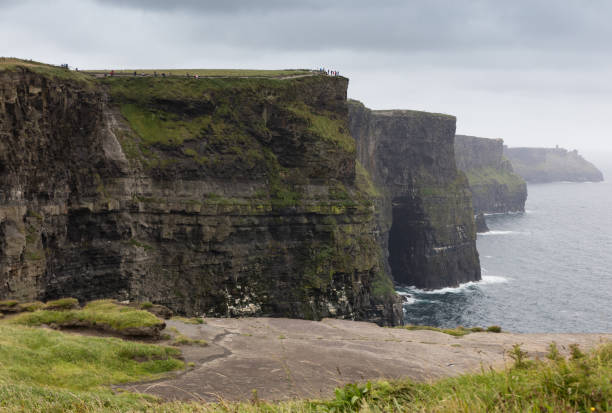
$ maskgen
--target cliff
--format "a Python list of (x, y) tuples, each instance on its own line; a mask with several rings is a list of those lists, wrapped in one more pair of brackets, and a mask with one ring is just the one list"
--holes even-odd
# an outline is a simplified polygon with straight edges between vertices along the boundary
[(592, 164), (579, 155), (576, 150), (571, 151), (561, 148), (512, 148), (504, 147), (504, 155), (511, 161), (515, 171), (528, 182), (539, 183), (560, 181), (581, 182), (596, 182), (603, 181), (603, 174)]
[(525, 181), (513, 171), (512, 163), (503, 157), (503, 140), (482, 138), (462, 135), (455, 135), (455, 155), (458, 168), (466, 174), (472, 194), (472, 200), (475, 213), (501, 213), (523, 211), (527, 196), (527, 189)]
[(413, 285), (423, 288), (440, 288), (480, 279), (480, 265), (475, 243), (476, 233), (470, 192), (465, 175), (456, 169), (453, 145), (456, 121), (453, 116), (413, 111), (372, 111), (355, 101), (349, 101), (350, 130), (357, 143), (357, 158), (381, 190), (379, 222), (380, 242), (384, 251), (388, 247), (391, 271), (395, 281), (404, 285)]
[(244, 78), (193, 79), (173, 77), (117, 77), (101, 79), (44, 65), (14, 62), (0, 69), (0, 298), (27, 300), (74, 296), (80, 299), (112, 298), (154, 302), (168, 306), (178, 313), (216, 316), (267, 315), (316, 319), (329, 316), (397, 324), (401, 319), (401, 308), (385, 270), (384, 254), (377, 241), (376, 199), (367, 172), (356, 166), (356, 149), (348, 127), (345, 78), (316, 75), (284, 79)]

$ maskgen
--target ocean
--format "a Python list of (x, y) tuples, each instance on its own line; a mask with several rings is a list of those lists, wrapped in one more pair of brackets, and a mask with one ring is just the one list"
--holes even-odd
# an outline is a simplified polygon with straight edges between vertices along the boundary
[(399, 289), (400, 293), (409, 294), (404, 309), (406, 323), (443, 327), (500, 325), (504, 330), (516, 332), (612, 332), (612, 182), (598, 183), (567, 183), (529, 184), (526, 213), (493, 215), (487, 216), (490, 233), (478, 234), (477, 244), (482, 268), (482, 281), (464, 284), (459, 287), (430, 291), (424, 291), (412, 288)]

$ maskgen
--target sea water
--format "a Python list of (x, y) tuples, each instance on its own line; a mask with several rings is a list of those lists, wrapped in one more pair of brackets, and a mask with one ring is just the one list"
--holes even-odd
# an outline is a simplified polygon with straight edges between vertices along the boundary
[(478, 234), (477, 245), (481, 261), (482, 281), (464, 284), (457, 288), (426, 291), (410, 288), (398, 289), (407, 298), (404, 307), (406, 323), (443, 327), (500, 325), (504, 330), (519, 332), (612, 332), (612, 182), (597, 183), (567, 183), (529, 184), (525, 213), (493, 215), (487, 216), (487, 223), (491, 231), (484, 234)]

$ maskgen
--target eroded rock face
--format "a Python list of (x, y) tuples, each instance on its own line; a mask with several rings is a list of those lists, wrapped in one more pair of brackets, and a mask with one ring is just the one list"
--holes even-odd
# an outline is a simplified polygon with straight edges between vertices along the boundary
[(483, 138), (463, 135), (455, 135), (455, 155), (457, 163), (457, 167), (465, 173), (469, 182), (475, 213), (503, 213), (524, 211), (527, 194), (527, 189), (525, 181), (513, 171), (512, 165), (503, 155), (503, 140)]
[(591, 163), (585, 159), (575, 150), (571, 151), (561, 148), (512, 148), (504, 147), (504, 155), (511, 161), (515, 171), (528, 182), (540, 183), (564, 181), (575, 182), (598, 182), (603, 181), (603, 174)]
[(489, 232), (489, 229), (486, 222), (486, 217), (485, 219), (484, 213), (480, 212), (475, 216), (475, 220), (476, 228), (477, 233), (484, 233)]
[(396, 324), (401, 322), (401, 306), (384, 269), (384, 255), (376, 241), (376, 223), (373, 199), (356, 183), (354, 144), (348, 135), (346, 79), (320, 76), (288, 80), (211, 80), (167, 79), (109, 79), (104, 84), (57, 78), (21, 68), (0, 73), (0, 297), (27, 300), (73, 296), (83, 300), (106, 298), (154, 302), (186, 315), (204, 314), (219, 316), (268, 315), (308, 318), (337, 317)]
[(375, 183), (383, 189), (383, 207), (390, 211), (381, 215), (382, 220), (379, 224), (383, 246), (388, 242), (389, 261), (394, 280), (399, 284), (412, 285), (423, 288), (440, 288), (480, 279), (480, 265), (475, 243), (476, 234), (470, 194), (466, 178), (455, 166), (453, 143), (456, 119), (452, 116), (412, 111), (371, 111), (358, 102), (350, 101), (349, 114), (351, 132), (356, 139), (358, 159), (373, 178)]

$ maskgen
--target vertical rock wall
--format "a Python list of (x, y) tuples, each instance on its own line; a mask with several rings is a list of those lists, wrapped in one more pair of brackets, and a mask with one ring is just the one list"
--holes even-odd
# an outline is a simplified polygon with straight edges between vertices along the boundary
[(380, 187), (386, 200), (381, 205), (390, 212), (381, 214), (383, 222), (379, 223), (383, 246), (388, 243), (389, 261), (393, 277), (397, 283), (425, 288), (440, 288), (480, 279), (480, 265), (475, 243), (476, 235), (470, 194), (466, 178), (455, 166), (454, 150), (455, 118), (447, 115), (413, 111), (371, 111), (358, 102), (350, 101), (349, 106), (350, 131), (356, 140), (358, 160), (371, 175), (376, 185)]
[(384, 268), (383, 254), (376, 240), (376, 211), (365, 170), (355, 170), (355, 144), (348, 132), (346, 100), (347, 79), (316, 76), (294, 79), (227, 79), (125, 78), (89, 80), (46, 67), (34, 68), (28, 66), (0, 72), (0, 298), (39, 299), (74, 296), (82, 300), (110, 298), (150, 301), (166, 305), (179, 313), (223, 316), (268, 315), (317, 319), (330, 316), (394, 324), (401, 323), (401, 308)]
[(475, 213), (500, 213), (524, 211), (527, 194), (526, 182), (519, 176), (513, 172), (513, 167), (509, 160), (503, 157), (503, 140), (482, 138), (462, 135), (455, 135), (455, 154), (458, 168), (466, 174), (469, 182)]

